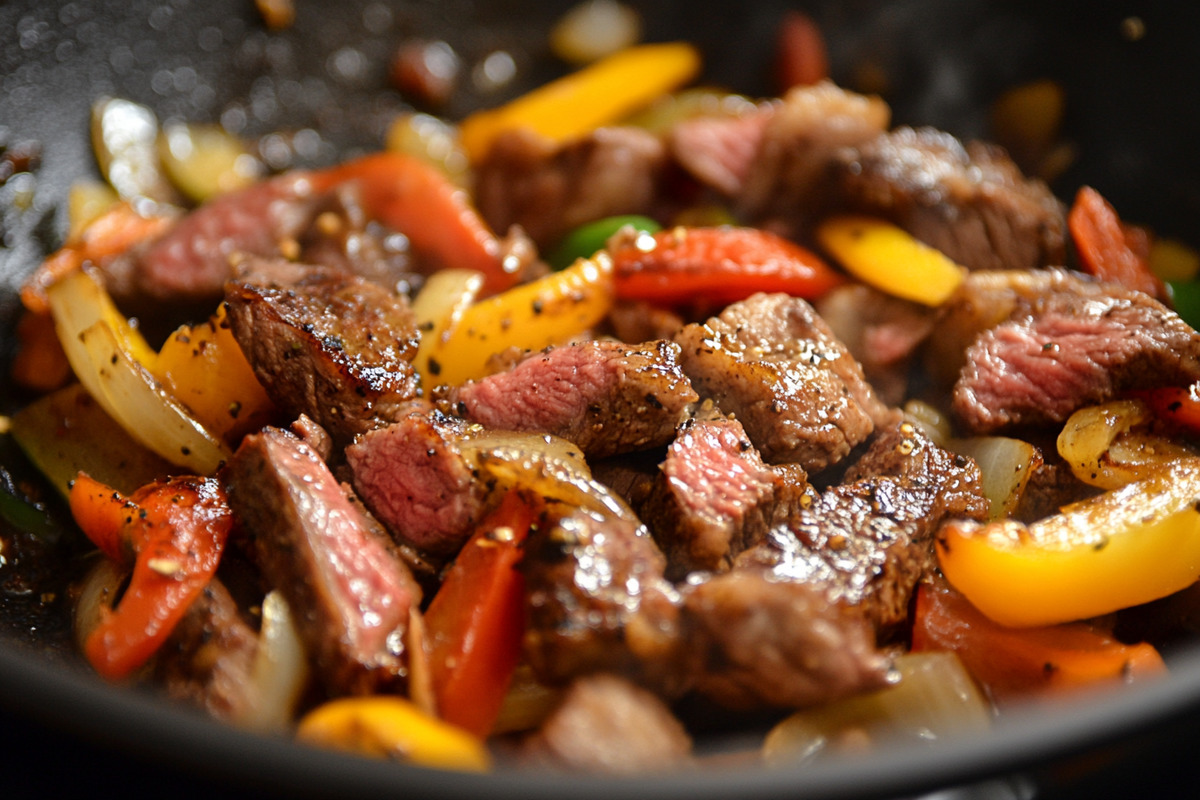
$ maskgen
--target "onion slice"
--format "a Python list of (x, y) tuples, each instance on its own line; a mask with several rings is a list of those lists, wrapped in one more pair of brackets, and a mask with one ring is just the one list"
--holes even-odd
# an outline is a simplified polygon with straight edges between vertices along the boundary
[(430, 276), (413, 301), (412, 309), (421, 338), (413, 363), (421, 377), (423, 387), (437, 386), (440, 367), (434, 356), (460, 321), (466, 309), (475, 302), (484, 284), (484, 276), (477, 271), (454, 269), (438, 271)]
[(286, 732), (291, 725), (301, 695), (307, 683), (309, 673), (306, 656), (288, 603), (279, 591), (273, 590), (266, 595), (262, 603), (262, 621), (257, 650), (251, 676), (252, 701), (236, 722), (249, 729), (261, 732)]
[(1011, 515), (1017, 508), (1032, 474), (1044, 462), (1041, 453), (1034, 445), (1019, 439), (993, 436), (949, 440), (945, 445), (949, 450), (972, 458), (980, 468), (983, 492), (989, 502), (989, 520)]
[(1141, 400), (1119, 400), (1077, 410), (1067, 421), (1057, 441), (1058, 452), (1082, 482), (1104, 489), (1117, 489), (1133, 481), (1141, 479), (1178, 458), (1196, 455), (1195, 451), (1179, 442), (1151, 433), (1146, 427), (1154, 418), (1149, 408)]
[(129, 435), (171, 463), (191, 470), (200, 475), (212, 475), (230, 453), (227, 447), (196, 421), (185, 407), (167, 393), (137, 356), (138, 347), (130, 344), (132, 328), (114, 320), (103, 303), (108, 299), (102, 288), (88, 272), (81, 270), (70, 275), (47, 289), (47, 297), (59, 337), (74, 372), (88, 392)]
[(795, 713), (777, 724), (766, 736), (763, 746), (764, 759), (771, 766), (795, 765), (815, 758), (898, 741), (918, 742), (932, 745), (958, 736), (987, 730), (992, 722), (990, 706), (955, 653), (949, 652), (906, 653), (896, 659), (899, 682), (892, 687)]
[(460, 447), (464, 457), (504, 486), (524, 488), (547, 498), (638, 524), (638, 518), (625, 502), (604, 485), (595, 480), (579, 448), (569, 441), (549, 434), (496, 431), (486, 431), (466, 438)]

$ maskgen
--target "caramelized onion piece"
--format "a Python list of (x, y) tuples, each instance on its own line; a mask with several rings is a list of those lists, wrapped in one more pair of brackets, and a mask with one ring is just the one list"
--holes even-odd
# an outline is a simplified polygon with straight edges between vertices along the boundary
[(281, 733), (289, 729), (309, 675), (308, 662), (288, 603), (279, 591), (270, 591), (262, 601), (262, 623), (251, 678), (251, 701), (236, 722), (254, 731)]
[(1120, 400), (1080, 409), (1068, 419), (1057, 441), (1058, 452), (1080, 480), (1090, 485), (1105, 489), (1115, 489), (1146, 476), (1163, 465), (1181, 457), (1195, 455), (1195, 451), (1180, 442), (1153, 433), (1146, 428), (1154, 415), (1141, 400)]
[(775, 726), (764, 739), (763, 754), (767, 763), (774, 766), (792, 766), (821, 756), (873, 748), (899, 741), (926, 742), (931, 744), (968, 733), (986, 730), (990, 724), (992, 710), (957, 656), (952, 651), (903, 654), (896, 663), (899, 680), (895, 686), (793, 714)]

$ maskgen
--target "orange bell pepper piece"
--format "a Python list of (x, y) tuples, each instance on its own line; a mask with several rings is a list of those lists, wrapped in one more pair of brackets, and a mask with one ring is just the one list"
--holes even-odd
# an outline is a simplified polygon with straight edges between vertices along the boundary
[(988, 619), (955, 590), (943, 585), (922, 585), (918, 590), (912, 648), (913, 652), (953, 650), (994, 701), (1000, 704), (1033, 696), (1061, 694), (1066, 691), (1110, 683), (1139, 681), (1164, 676), (1167, 670), (1159, 652), (1148, 643), (1126, 644), (1083, 622), (1032, 628), (1010, 629)]
[(116, 608), (105, 612), (98, 627), (88, 635), (83, 648), (86, 657), (99, 674), (112, 681), (124, 679), (153, 656), (215, 573), (233, 520), (221, 486), (215, 479), (185, 476), (152, 483), (135, 491), (129, 498), (81, 474), (72, 485), (68, 503), (83, 532), (109, 557), (123, 564), (135, 557), (131, 582)]
[(536, 517), (537, 502), (519, 490), (509, 491), (496, 509), (484, 519), (459, 554), (424, 616), (430, 651), (431, 676), (439, 714), (443, 719), (483, 738), (490, 734), (520, 656), (524, 611), (524, 581), (516, 566), (521, 557), (520, 547)]
[(1083, 270), (1104, 280), (1143, 292), (1161, 300), (1166, 298), (1165, 286), (1150, 268), (1148, 237), (1144, 230), (1124, 225), (1113, 207), (1093, 187), (1085, 186), (1080, 188), (1068, 215), (1068, 227), (1075, 245), (1080, 265)]

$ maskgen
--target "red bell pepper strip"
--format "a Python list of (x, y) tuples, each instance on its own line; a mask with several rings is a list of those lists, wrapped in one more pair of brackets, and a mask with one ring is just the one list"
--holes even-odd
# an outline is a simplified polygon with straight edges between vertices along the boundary
[(775, 75), (779, 95), (794, 87), (814, 85), (829, 78), (829, 62), (826, 44), (820, 29), (812, 18), (799, 10), (788, 10), (781, 19), (776, 36)]
[(81, 474), (73, 483), (69, 500), (72, 513), (85, 534), (109, 557), (123, 563), (136, 558), (130, 583), (115, 610), (106, 610), (99, 625), (85, 640), (83, 651), (95, 670), (110, 681), (122, 680), (147, 661), (155, 652), (215, 574), (233, 519), (220, 485), (215, 479), (187, 476), (155, 482), (139, 489), (127, 499), (112, 489)]
[(1189, 435), (1200, 436), (1200, 382), (1187, 387), (1162, 387), (1154, 389), (1134, 392), (1133, 395), (1144, 400), (1158, 419)]
[(947, 650), (956, 652), (967, 669), (997, 704), (1043, 695), (1049, 695), (1110, 682), (1130, 682), (1164, 676), (1167, 669), (1157, 649), (1146, 643), (1127, 645), (1083, 622), (1015, 629), (995, 623), (972, 606), (968, 600), (948, 585), (922, 584), (918, 591), (912, 643), (913, 652)]
[(1113, 207), (1093, 188), (1086, 186), (1080, 188), (1068, 215), (1068, 226), (1082, 270), (1104, 280), (1143, 292), (1164, 301), (1168, 296), (1164, 284), (1149, 267), (1147, 234), (1143, 230), (1124, 225)]
[(326, 191), (349, 181), (356, 181), (367, 215), (405, 234), (417, 252), (432, 256), (445, 267), (473, 270), (482, 273), (485, 279), (483, 291), (490, 295), (516, 284), (519, 275), (506, 262), (501, 244), (470, 203), (467, 194), (434, 167), (408, 155), (387, 151), (366, 156), (312, 174), (311, 181), (317, 191)]
[(520, 656), (524, 622), (524, 581), (516, 566), (521, 557), (521, 545), (536, 517), (538, 502), (516, 488), (508, 492), (497, 508), (481, 522), (460, 552), (424, 615), (430, 658), (431, 679), (439, 713), (443, 719), (483, 738), (490, 734)]
[(816, 254), (792, 242), (765, 230), (732, 226), (713, 227), (677, 227), (656, 232), (648, 244), (643, 236), (618, 245), (611, 251), (618, 298), (672, 305), (701, 300), (729, 303), (744, 299), (757, 292), (783, 292), (808, 299), (816, 299), (846, 280)]

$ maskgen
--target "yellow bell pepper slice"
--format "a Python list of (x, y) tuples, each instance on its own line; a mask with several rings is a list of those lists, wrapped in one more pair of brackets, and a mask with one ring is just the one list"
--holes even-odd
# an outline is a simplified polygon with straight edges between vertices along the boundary
[(871, 217), (855, 215), (840, 215), (825, 219), (816, 230), (817, 242), (849, 272), (863, 282), (891, 295), (931, 306), (939, 306), (958, 288), (966, 274), (966, 270), (939, 251), (921, 242), (894, 224)]
[(439, 380), (431, 370), (431, 362), (437, 364), (434, 355), (443, 344), (448, 332), (457, 326), (466, 310), (475, 302), (485, 282), (482, 274), (472, 270), (444, 269), (431, 275), (412, 302), (412, 309), (421, 338), (413, 363), (421, 378), (422, 386), (435, 386)]
[(162, 345), (152, 371), (169, 393), (185, 405), (207, 431), (232, 443), (242, 434), (259, 427), (270, 419), (274, 406), (230, 330), (223, 303), (208, 321), (179, 327)]
[(507, 129), (526, 128), (557, 142), (578, 137), (600, 126), (614, 122), (689, 81), (698, 73), (701, 62), (698, 50), (689, 43), (675, 42), (630, 47), (598, 61), (583, 69), (540, 87), (498, 108), (478, 112), (466, 118), (460, 125), (460, 141), (472, 162), (478, 162), (487, 152), (496, 136)]
[(1182, 458), (1143, 479), (1091, 499), (1065, 507), (1061, 513), (1027, 526), (1011, 519), (984, 524), (967, 521), (948, 522), (938, 533), (936, 544), (941, 569), (950, 583), (984, 614), (1000, 624), (1015, 627), (1048, 625), (1093, 617), (1161, 598), (1187, 587), (1200, 577), (1200, 458)]
[(455, 385), (487, 375), (489, 359), (511, 348), (533, 351), (564, 343), (588, 330), (602, 320), (611, 310), (615, 295), (612, 260), (604, 251), (588, 259), (579, 259), (571, 267), (490, 297), (465, 309), (455, 325), (444, 333), (428, 353), (427, 368), (436, 383)]
[(326, 703), (309, 712), (300, 720), (296, 733), (298, 740), (316, 746), (340, 750), (370, 757), (394, 759), (433, 768), (478, 772), (487, 771), (491, 765), (490, 755), (482, 740), (459, 728), (427, 714), (407, 699), (396, 696), (370, 696), (337, 699)]

